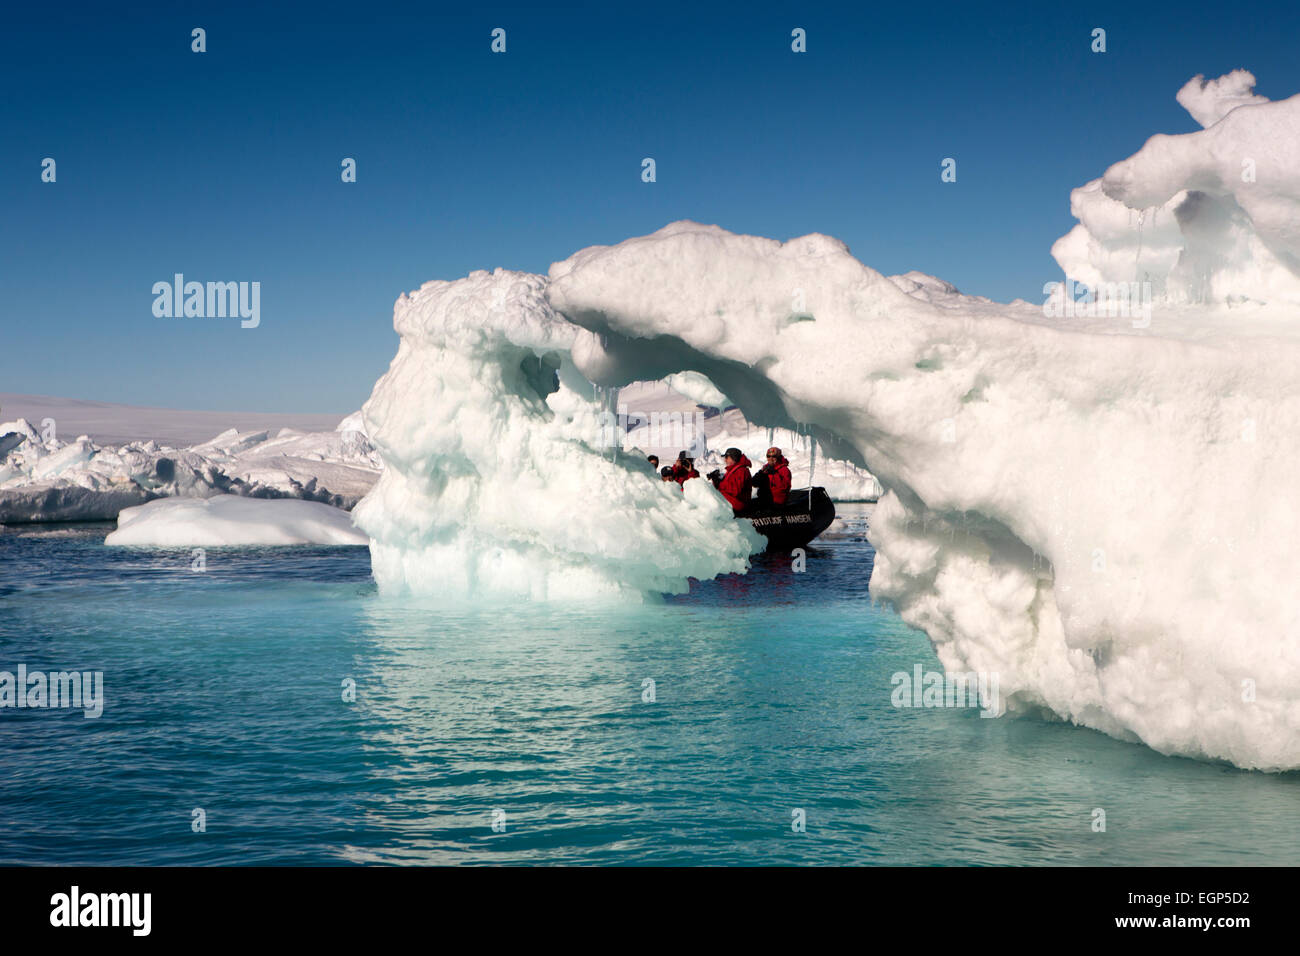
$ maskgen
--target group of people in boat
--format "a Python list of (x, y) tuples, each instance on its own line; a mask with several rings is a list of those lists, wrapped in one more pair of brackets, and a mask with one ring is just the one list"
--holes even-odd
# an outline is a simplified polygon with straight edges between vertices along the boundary
[[(724, 470), (715, 470), (707, 476), (739, 516), (753, 504), (760, 508), (786, 505), (792, 482), (788, 461), (778, 446), (767, 449), (765, 465), (751, 475), (752, 463), (739, 448), (727, 448), (724, 457)], [(659, 457), (651, 454), (647, 460), (659, 473), (663, 482), (676, 481), (681, 487), (688, 479), (700, 477), (687, 453), (682, 451), (673, 465), (660, 468)]]

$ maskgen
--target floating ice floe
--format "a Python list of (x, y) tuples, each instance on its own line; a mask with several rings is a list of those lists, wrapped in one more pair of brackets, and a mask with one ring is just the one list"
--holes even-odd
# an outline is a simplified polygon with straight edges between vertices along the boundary
[(218, 494), (209, 498), (165, 498), (123, 510), (118, 517), (118, 529), (107, 536), (104, 543), (114, 546), (185, 547), (317, 545), (366, 545), (369, 539), (354, 527), (349, 513), (333, 506), (312, 501), (285, 499), (260, 499)]

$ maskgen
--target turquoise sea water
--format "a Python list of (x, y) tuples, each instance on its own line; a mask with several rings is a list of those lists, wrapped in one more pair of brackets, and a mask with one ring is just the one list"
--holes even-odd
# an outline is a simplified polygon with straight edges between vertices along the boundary
[[(378, 598), (364, 548), (209, 549), (204, 573), (191, 572), (189, 552), (104, 548), (105, 526), (0, 529), (0, 670), (99, 670), (106, 681), (104, 716), (87, 720), (80, 711), (0, 709), (0, 864), (628, 863), (633, 864), (1291, 864), (1297, 859), (1300, 774), (1267, 775), (1171, 757), (1070, 725), (1026, 718), (982, 719), (971, 709), (897, 709), (891, 704), (892, 673), (939, 666), (925, 638), (870, 600), (869, 506), (841, 506), (841, 518), (795, 574), (788, 559), (759, 557), (751, 574), (704, 583), (659, 605), (630, 608), (563, 608), (499, 602), (471, 609)], [(1106, 832), (1093, 832), (1094, 807), (1106, 810)], [(206, 813), (206, 832), (193, 831), (194, 808)], [(356, 702), (342, 700), (345, 679), (355, 680)], [(793, 830), (794, 810), (803, 810), (805, 832)]]

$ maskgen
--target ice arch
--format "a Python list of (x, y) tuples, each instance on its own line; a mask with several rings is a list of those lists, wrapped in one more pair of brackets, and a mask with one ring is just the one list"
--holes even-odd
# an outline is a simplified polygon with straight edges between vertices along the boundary
[[(396, 305), (399, 352), (365, 408), (366, 424), (388, 468), (358, 511), (381, 587), (453, 595), (583, 599), (679, 589), (687, 579), (743, 568), (754, 541), (700, 481), (677, 498), (597, 439), (604, 389), (685, 370), (704, 374), (757, 424), (810, 426), (831, 454), (867, 466), (886, 488), (869, 533), (879, 552), (872, 589), (928, 634), (946, 668), (995, 672), (1010, 710), (1040, 709), (1168, 753), (1225, 759), (1245, 768), (1300, 768), (1300, 615), (1294, 547), (1300, 522), (1300, 392), (1294, 379), (1300, 356), (1288, 269), (1277, 267), (1300, 204), (1295, 181), (1275, 181), (1267, 194), (1267, 247), (1245, 242), (1208, 277), (1196, 309), (1179, 293), (1158, 301), (1150, 325), (1119, 317), (1052, 319), (1026, 302), (1002, 305), (963, 295), (930, 276), (885, 277), (854, 259), (842, 242), (819, 234), (781, 242), (686, 222), (613, 246), (584, 249), (540, 277), (502, 271), (427, 285)], [(1237, 106), (1210, 130), (1184, 138), (1193, 152), (1206, 134), (1222, 148), (1227, 129), (1249, 144), (1300, 137), (1287, 103)], [(1143, 202), (1208, 186), (1203, 163), (1182, 162), (1159, 189), (1114, 191)], [(1141, 249), (1106, 240), (1102, 266), (1130, 279)], [(1170, 232), (1161, 239), (1171, 282), (1197, 237)], [(1239, 301), (1251, 275), (1264, 275), (1248, 310)], [(1136, 162), (1151, 177), (1162, 165)]]

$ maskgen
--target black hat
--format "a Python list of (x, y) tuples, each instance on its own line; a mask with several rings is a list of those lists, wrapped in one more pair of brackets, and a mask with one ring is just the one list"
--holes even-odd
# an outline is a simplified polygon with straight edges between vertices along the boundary
[(743, 456), (743, 453), (737, 448), (733, 447), (727, 449), (724, 457), (730, 457), (738, 463)]

